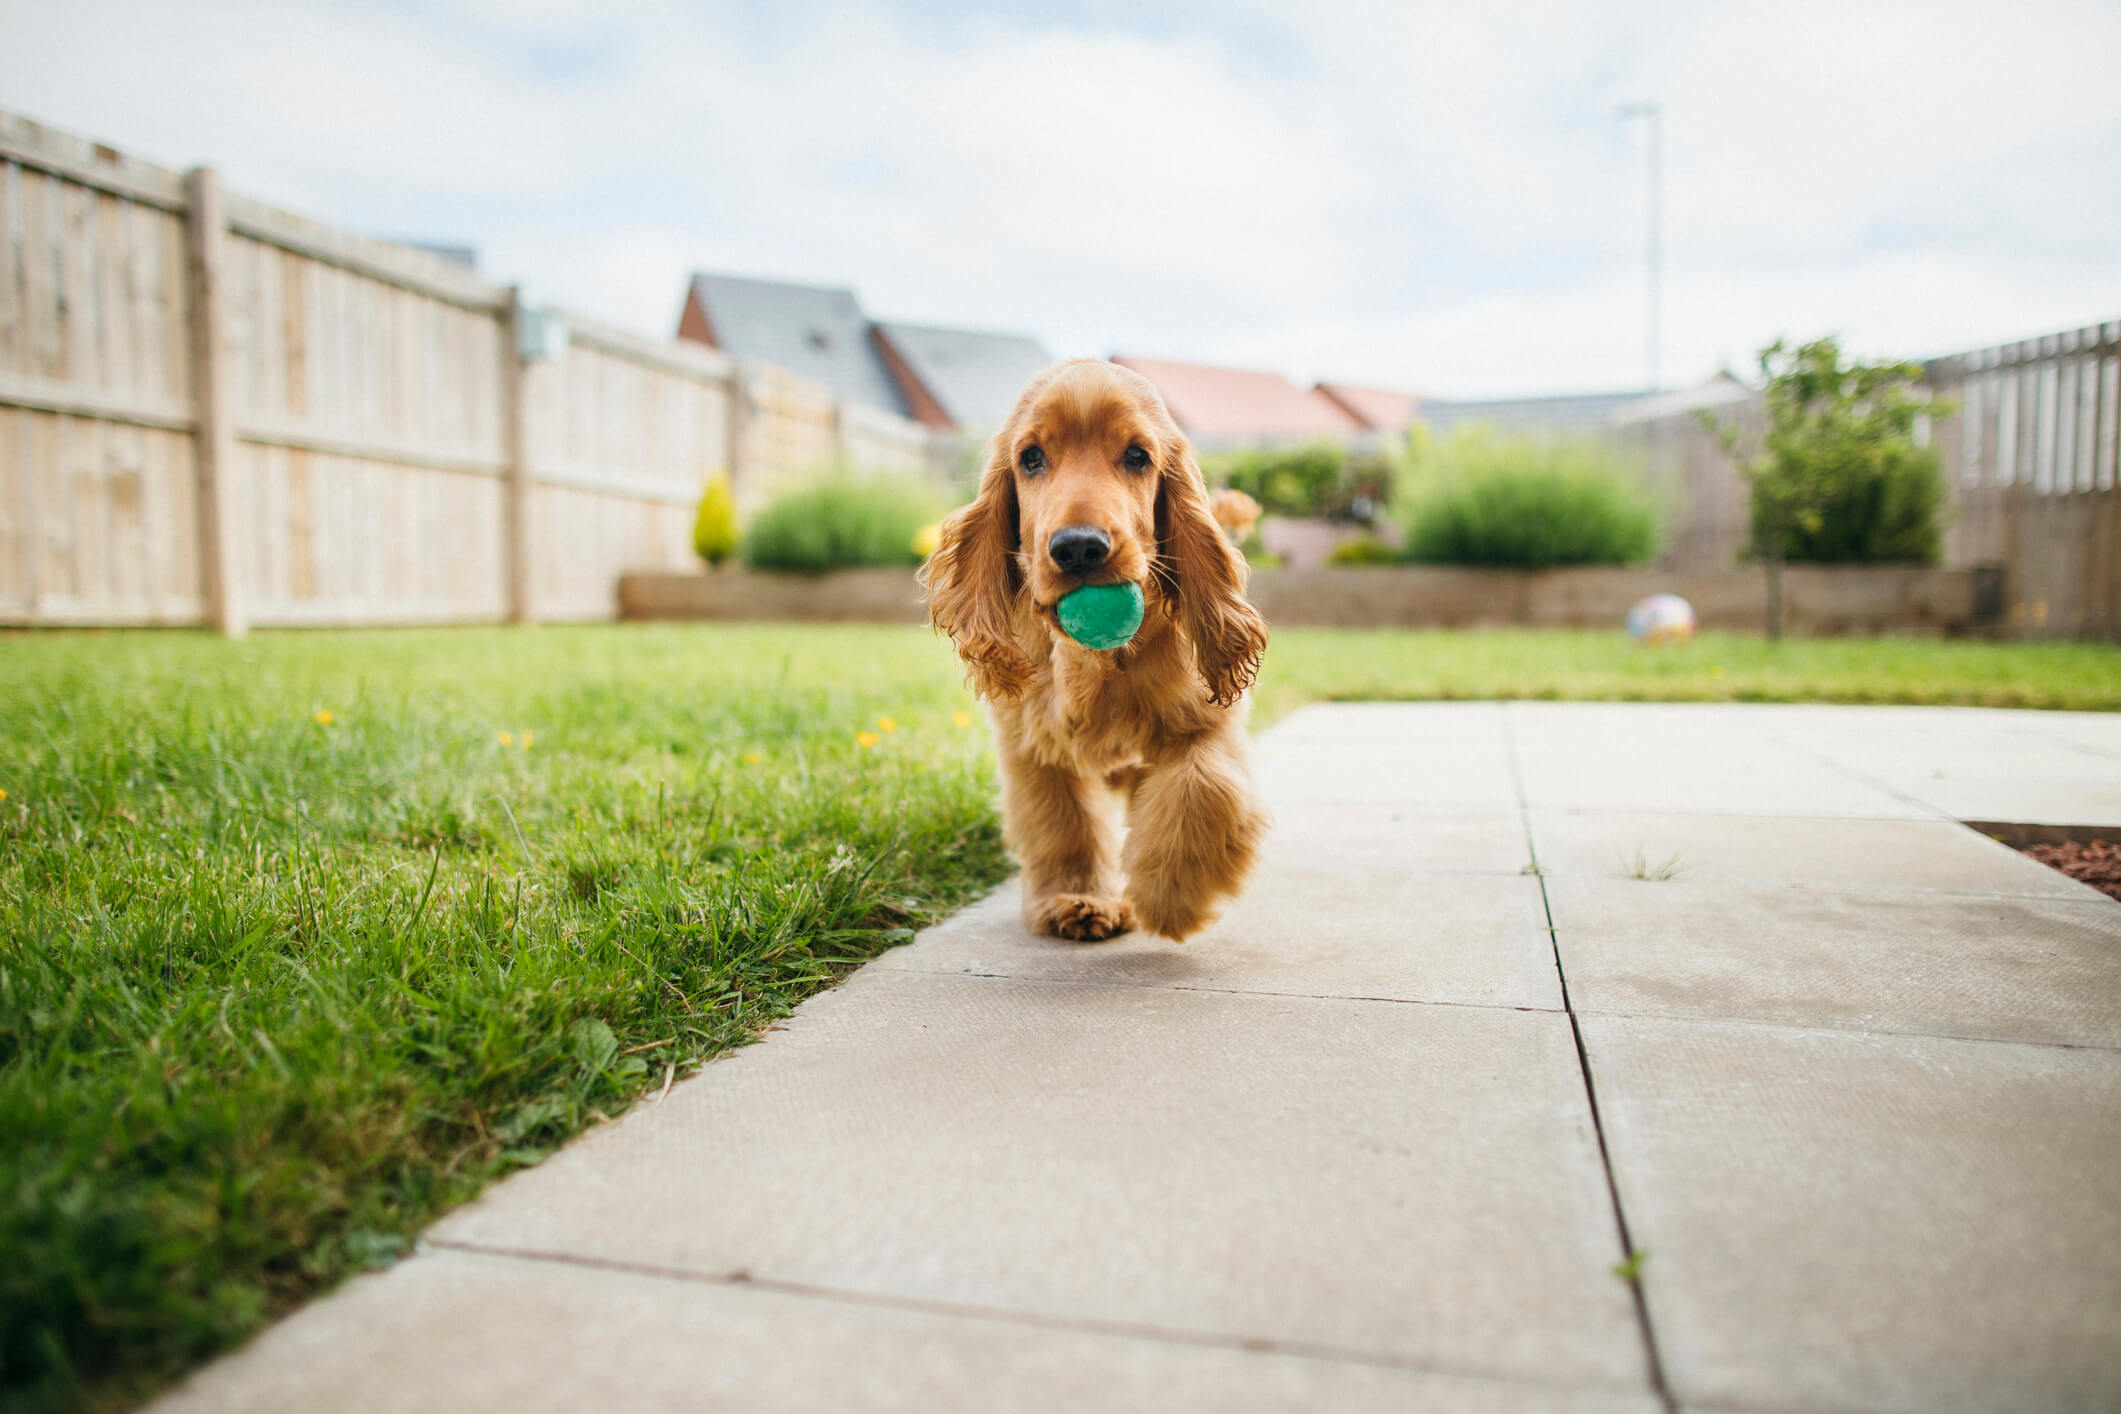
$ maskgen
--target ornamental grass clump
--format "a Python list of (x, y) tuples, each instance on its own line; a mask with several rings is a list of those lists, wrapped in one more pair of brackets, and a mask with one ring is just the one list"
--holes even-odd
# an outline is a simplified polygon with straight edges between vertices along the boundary
[(1661, 531), (1655, 505), (1627, 464), (1615, 452), (1594, 443), (1501, 437), (1483, 427), (1458, 431), (1419, 459), (1412, 479), (1413, 491), (1406, 508), (1402, 557), (1412, 562), (1535, 569), (1577, 565), (1633, 565), (1649, 562), (1660, 549)]
[(835, 475), (770, 502), (752, 521), (744, 542), (745, 561), (754, 568), (816, 574), (846, 568), (919, 564), (922, 557), (915, 547), (918, 532), (937, 519), (943, 508), (936, 493), (923, 483), (897, 479), (861, 479)]

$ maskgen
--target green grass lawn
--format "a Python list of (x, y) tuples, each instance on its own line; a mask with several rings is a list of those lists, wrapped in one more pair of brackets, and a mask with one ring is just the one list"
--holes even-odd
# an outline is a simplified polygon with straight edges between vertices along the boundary
[[(434, 1214), (758, 1031), (806, 994), (1004, 875), (986, 734), (945, 646), (919, 628), (706, 626), (263, 635), (234, 645), (191, 634), (17, 634), (0, 647), (0, 1402), (28, 1407), (122, 1404), (345, 1273), (392, 1259)], [(2108, 647), (1711, 640), (1655, 651), (1604, 633), (1277, 633), (1258, 692), (1261, 724), (1314, 697), (1509, 696), (1941, 702), (2121, 708), (2121, 654)]]

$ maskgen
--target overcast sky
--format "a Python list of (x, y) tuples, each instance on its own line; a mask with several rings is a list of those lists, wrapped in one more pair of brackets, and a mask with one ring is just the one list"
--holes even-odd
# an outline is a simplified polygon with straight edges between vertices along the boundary
[(700, 3), (540, 0), (0, 0), (0, 105), (177, 167), (210, 162), (247, 194), (364, 232), (476, 245), (487, 275), (640, 331), (670, 333), (691, 268), (854, 285), (873, 316), (1032, 331), (1058, 354), (1123, 352), (1219, 362), (1454, 396), (1623, 388), (1643, 381), (1644, 126), (1614, 117), (1623, 101), (1660, 100), (1666, 123), (1666, 383), (1697, 381), (1777, 335), (1839, 333), (1864, 353), (1919, 356), (2121, 317), (2121, 7), (2111, 3), (1452, 4), (1344, 5), (1325, 0), (1214, 0), (1198, 4)]

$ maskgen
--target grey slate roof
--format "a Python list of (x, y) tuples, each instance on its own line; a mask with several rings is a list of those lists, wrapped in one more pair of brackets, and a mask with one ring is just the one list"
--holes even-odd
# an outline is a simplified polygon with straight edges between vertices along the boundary
[(739, 357), (760, 359), (817, 381), (849, 401), (907, 416), (909, 411), (870, 337), (869, 326), (852, 290), (698, 273), (692, 282), (720, 347)]
[(987, 431), (1001, 426), (1028, 378), (1055, 361), (1045, 348), (1029, 336), (879, 321), (877, 326), (948, 415), (961, 429)]
[(1649, 390), (1630, 390), (1618, 392), (1469, 401), (1421, 400), (1415, 419), (1440, 435), (1464, 425), (1485, 423), (1504, 433), (1531, 432), (1577, 432), (1605, 428), (1620, 410), (1651, 395)]

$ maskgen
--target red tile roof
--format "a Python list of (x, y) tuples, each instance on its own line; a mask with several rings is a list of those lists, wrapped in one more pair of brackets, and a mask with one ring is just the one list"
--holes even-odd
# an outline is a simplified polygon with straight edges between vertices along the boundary
[(1364, 425), (1376, 431), (1403, 432), (1414, 420), (1419, 401), (1413, 394), (1334, 383), (1317, 384), (1315, 391), (1335, 402)]
[(1342, 406), (1316, 392), (1298, 388), (1279, 374), (1237, 370), (1117, 355), (1111, 360), (1140, 374), (1156, 385), (1173, 417), (1191, 438), (1219, 438), (1332, 436), (1364, 431), (1364, 426)]

